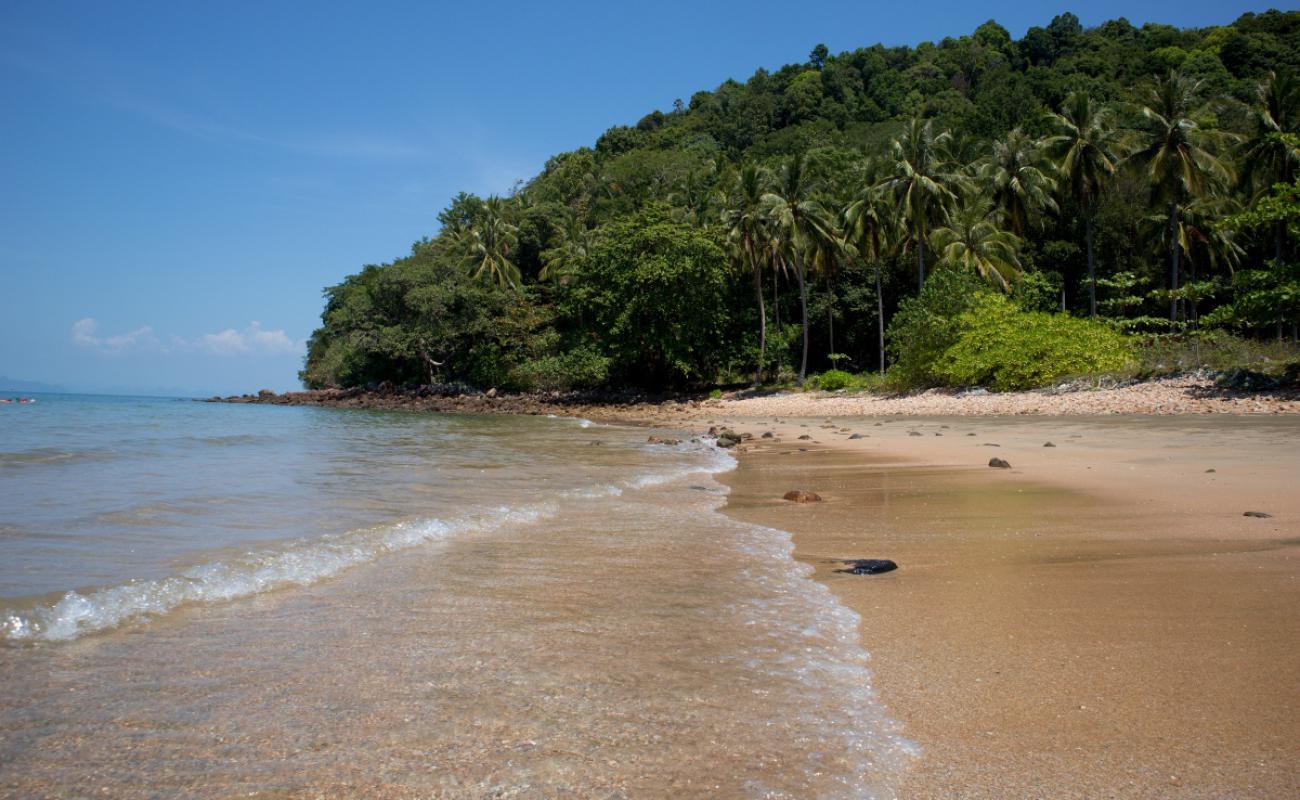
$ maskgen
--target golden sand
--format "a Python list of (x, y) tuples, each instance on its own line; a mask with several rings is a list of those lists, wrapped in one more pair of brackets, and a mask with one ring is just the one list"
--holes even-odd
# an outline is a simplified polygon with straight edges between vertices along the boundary
[[(880, 700), (924, 751), (899, 791), (900, 798), (1300, 797), (1300, 422), (1292, 418), (1048, 418), (736, 419), (733, 426), (758, 437), (740, 447), (739, 468), (722, 478), (732, 486), (728, 514), (795, 532), (796, 557), (815, 566), (817, 576), (862, 617), (861, 638), (873, 655), (874, 684)], [(840, 558), (893, 558), (900, 570), (870, 577), (836, 573)], [(815, 490), (825, 501), (796, 505), (779, 499), (790, 489)], [(994, 455), (1010, 462), (1012, 469), (989, 469)]]

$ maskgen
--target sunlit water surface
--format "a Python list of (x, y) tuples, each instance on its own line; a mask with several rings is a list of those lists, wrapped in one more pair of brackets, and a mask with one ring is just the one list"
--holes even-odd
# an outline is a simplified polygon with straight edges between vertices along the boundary
[(873, 699), (855, 617), (791, 559), (788, 534), (731, 520), (715, 512), (726, 491), (710, 477), (733, 462), (708, 444), (647, 445), (647, 430), (535, 417), (487, 417), (216, 405), (170, 400), (42, 396), (36, 405), (0, 409), (0, 784), (0, 795), (455, 797), (886, 797), (913, 750)]

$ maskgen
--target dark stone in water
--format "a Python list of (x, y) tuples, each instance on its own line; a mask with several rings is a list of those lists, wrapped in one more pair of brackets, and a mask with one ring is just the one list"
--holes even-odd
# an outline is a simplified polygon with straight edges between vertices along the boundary
[(799, 441), (800, 440), (811, 440), (811, 435), (805, 434), (798, 436)]
[(991, 458), (988, 464), (989, 467), (1007, 469), (1011, 468), (1010, 463), (1000, 458)]
[(1056, 446), (1053, 442), (1049, 441), (1044, 443), (1043, 447), (1048, 448), (1055, 448)]
[(836, 572), (860, 575), (877, 574), (896, 570), (899, 566), (891, 560), (885, 559), (854, 559), (842, 561), (848, 568), (835, 570)]
[(858, 433), (854, 433), (848, 437), (851, 440), (855, 440), (859, 439), (866, 438), (863, 434)]
[(774, 437), (774, 434), (770, 431), (763, 433), (761, 438), (769, 439)]
[(1270, 514), (1265, 512), (1253, 511), (1247, 511), (1243, 513), (1243, 516), (1249, 517), (1260, 518), (1270, 518), (1273, 516)]

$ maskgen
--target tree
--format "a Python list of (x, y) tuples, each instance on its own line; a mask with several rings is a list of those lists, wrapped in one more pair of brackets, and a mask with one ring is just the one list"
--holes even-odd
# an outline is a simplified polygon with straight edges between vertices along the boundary
[(648, 386), (680, 385), (713, 378), (727, 320), (728, 263), (720, 235), (673, 220), (668, 206), (653, 204), (606, 227), (582, 265), (583, 280), (579, 287), (580, 299), (601, 335), (601, 343), (607, 348), (616, 377), (629, 383)]
[(765, 361), (766, 337), (766, 314), (762, 282), (762, 275), (769, 251), (768, 238), (769, 217), (763, 201), (765, 185), (768, 178), (760, 168), (753, 164), (746, 164), (739, 173), (727, 199), (727, 205), (722, 217), (731, 247), (733, 262), (741, 269), (751, 272), (759, 313), (759, 356), (754, 375), (754, 386), (760, 385)]
[(572, 278), (578, 266), (586, 256), (594, 239), (593, 232), (587, 228), (580, 215), (570, 210), (565, 213), (562, 224), (557, 230), (558, 241), (552, 246), (541, 253), (543, 267), (538, 276), (539, 280), (566, 283)]
[(988, 192), (994, 206), (1000, 210), (1011, 231), (1022, 238), (1026, 235), (1038, 214), (1044, 211), (1058, 211), (1057, 204), (1051, 195), (1055, 188), (1055, 180), (1041, 169), (1041, 147), (1019, 128), (1015, 128), (1005, 137), (994, 142), (989, 156), (979, 165), (977, 174)]
[(792, 265), (800, 289), (802, 337), (802, 353), (798, 381), (801, 386), (806, 376), (809, 338), (806, 279), (806, 257), (817, 240), (832, 238), (824, 209), (812, 196), (814, 189), (803, 154), (796, 154), (787, 159), (770, 189), (763, 197), (763, 202), (778, 239), (781, 257)]
[(878, 187), (868, 183), (850, 205), (845, 208), (842, 215), (844, 236), (848, 244), (855, 249), (865, 262), (873, 266), (876, 299), (879, 372), (884, 373), (886, 367), (885, 348), (885, 329), (883, 295), (881, 272), (883, 259), (893, 246), (897, 229), (882, 191)]
[(999, 227), (993, 210), (987, 200), (971, 199), (949, 212), (944, 225), (935, 229), (931, 235), (931, 244), (939, 256), (939, 265), (973, 272), (1005, 292), (1010, 292), (1010, 282), (1020, 274), (1021, 268), (1017, 252), (1021, 241), (1016, 235)]
[[(1300, 150), (1293, 135), (1300, 132), (1300, 83), (1289, 73), (1270, 72), (1268, 78), (1256, 85), (1256, 102), (1251, 109), (1253, 129), (1242, 151), (1243, 179), (1254, 200), (1263, 199), (1277, 184), (1288, 184), (1293, 181), (1300, 166)], [(1272, 226), (1275, 268), (1281, 266), (1286, 234), (1286, 224), (1277, 219)]]
[(1058, 169), (1069, 195), (1079, 208), (1084, 219), (1090, 317), (1095, 318), (1097, 312), (1095, 260), (1093, 234), (1097, 201), (1110, 184), (1116, 172), (1117, 133), (1110, 110), (1097, 104), (1086, 92), (1075, 92), (1068, 97), (1060, 112), (1049, 117), (1058, 133), (1046, 141), (1047, 148), (1059, 157)]
[(479, 215), (471, 224), (464, 239), (466, 264), (475, 278), (486, 279), (500, 286), (520, 290), (522, 279), (519, 270), (511, 259), (511, 253), (517, 242), (517, 228), (506, 220), (504, 200), (494, 195), (485, 202)]
[[(1201, 82), (1192, 80), (1175, 71), (1171, 71), (1152, 85), (1147, 94), (1147, 104), (1141, 108), (1141, 118), (1131, 132), (1134, 148), (1125, 161), (1142, 175), (1150, 187), (1153, 200), (1167, 208), (1167, 239), (1170, 256), (1170, 292), (1176, 293), (1179, 287), (1180, 245), (1177, 229), (1180, 206), (1191, 198), (1205, 197), (1227, 184), (1231, 177), (1230, 167), (1213, 152), (1229, 139), (1223, 132), (1202, 128), (1198, 121), (1209, 111), (1199, 106)], [(1179, 305), (1176, 294), (1170, 296), (1170, 320), (1177, 321)]]
[(881, 184), (894, 196), (897, 211), (909, 230), (911, 241), (917, 252), (918, 290), (925, 284), (925, 245), (931, 223), (945, 208), (956, 200), (955, 188), (961, 184), (961, 178), (950, 170), (945, 147), (953, 138), (948, 131), (934, 132), (931, 121), (915, 117), (907, 123), (902, 135), (891, 142), (891, 175)]

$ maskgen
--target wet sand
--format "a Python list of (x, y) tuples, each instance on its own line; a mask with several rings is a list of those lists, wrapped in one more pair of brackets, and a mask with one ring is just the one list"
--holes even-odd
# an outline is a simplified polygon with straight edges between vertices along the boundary
[[(899, 798), (1112, 797), (1294, 797), (1300, 791), (1300, 420), (1281, 418), (874, 418), (733, 420), (735, 430), (777, 436), (745, 443), (737, 470), (719, 477), (732, 487), (727, 514), (794, 532), (795, 552), (844, 603), (860, 613), (862, 642), (873, 655), (874, 689), (923, 752), (899, 789)], [(902, 567), (874, 577), (838, 574), (839, 558), (890, 557)], [(801, 506), (780, 499), (791, 488), (817, 491), (825, 501)], [(1010, 461), (1012, 470), (988, 468), (993, 455)], [(1271, 518), (1243, 517), (1244, 510), (1271, 513)]]

